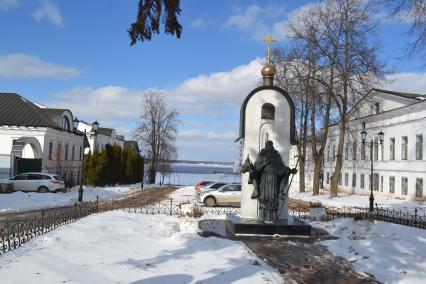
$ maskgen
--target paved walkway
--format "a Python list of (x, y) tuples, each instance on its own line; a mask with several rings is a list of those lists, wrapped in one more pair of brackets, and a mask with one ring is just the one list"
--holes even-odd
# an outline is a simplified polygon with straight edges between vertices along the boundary
[(331, 238), (325, 231), (313, 228), (313, 236), (310, 238), (291, 237), (285, 238), (240, 238), (255, 254), (264, 260), (270, 265), (278, 270), (282, 275), (285, 283), (342, 283), (346, 284), (365, 283), (379, 283), (370, 277), (361, 275), (352, 269), (352, 264), (344, 258), (331, 254), (326, 247), (320, 244), (318, 241)]

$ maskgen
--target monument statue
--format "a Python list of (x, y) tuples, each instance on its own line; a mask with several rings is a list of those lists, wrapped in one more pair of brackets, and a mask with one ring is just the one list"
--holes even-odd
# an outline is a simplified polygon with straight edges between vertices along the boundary
[(280, 195), (287, 194), (285, 191), (288, 184), (288, 179), (290, 174), (294, 174), (298, 171), (295, 168), (291, 169), (285, 165), (278, 151), (274, 149), (272, 141), (268, 140), (265, 144), (265, 148), (260, 151), (254, 164), (252, 164), (248, 156), (242, 167), (242, 173), (249, 172), (249, 183), (253, 184), (254, 189), (251, 198), (258, 200), (259, 208), (258, 220), (264, 222), (276, 222), (278, 217), (279, 203)]

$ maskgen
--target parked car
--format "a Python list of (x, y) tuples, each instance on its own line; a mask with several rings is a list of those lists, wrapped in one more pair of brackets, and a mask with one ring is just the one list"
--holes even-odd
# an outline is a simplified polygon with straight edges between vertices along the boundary
[(47, 192), (66, 192), (65, 185), (63, 178), (56, 174), (48, 173), (32, 172), (27, 173), (23, 173), (10, 178), (9, 181), (13, 183), (14, 191), (31, 191), (44, 193)]
[(213, 181), (200, 181), (202, 182), (198, 182), (195, 186), (195, 190), (197, 194), (198, 193), (200, 192), (200, 187), (213, 183)]
[(210, 190), (203, 193), (199, 194), (197, 198), (198, 202), (203, 203), (207, 206), (212, 207), (218, 205), (222, 205), (239, 206), (241, 202), (241, 184), (226, 184), (215, 190)]
[(198, 191), (197, 194), (201, 194), (207, 191), (214, 190), (216, 190), (225, 185), (226, 185), (226, 183), (220, 182), (213, 182), (203, 186), (200, 186)]

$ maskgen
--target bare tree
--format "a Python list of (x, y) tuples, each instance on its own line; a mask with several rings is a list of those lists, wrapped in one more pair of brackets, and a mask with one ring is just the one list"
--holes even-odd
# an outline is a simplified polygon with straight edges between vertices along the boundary
[(178, 122), (178, 112), (175, 110), (169, 110), (164, 100), (164, 97), (161, 93), (153, 91), (148, 91), (145, 96), (143, 111), (140, 117), (140, 124), (137, 129), (136, 136), (141, 143), (145, 147), (145, 151), (149, 153), (148, 183), (155, 183), (156, 174), (160, 169), (160, 165), (167, 162), (175, 157), (177, 152), (175, 144)]
[(333, 77), (333, 88), (331, 91), (334, 98), (334, 102), (339, 114), (336, 161), (330, 184), (330, 196), (333, 197), (337, 196), (338, 183), (340, 177), (343, 160), (343, 153), (345, 141), (345, 135), (347, 128), (348, 114), (352, 109), (362, 98), (364, 94), (385, 75), (385, 70), (384, 65), (380, 63), (377, 57), (377, 43), (371, 42), (371, 38), (374, 38), (377, 24), (372, 20), (372, 16), (375, 11), (374, 1), (356, 0), (340, 0), (336, 1), (328, 1), (324, 2), (322, 19), (326, 29), (325, 31), (326, 35), (323, 42), (318, 42), (318, 47), (322, 52), (322, 56), (327, 57), (334, 65), (333, 74), (329, 75)]
[(298, 155), (303, 158), (299, 162), (299, 168), (298, 172), (299, 176), (299, 192), (305, 192), (305, 170), (306, 166), (304, 157), (306, 156), (309, 115), (310, 109), (310, 104), (307, 92), (306, 70), (304, 65), (301, 61), (301, 57), (299, 53), (300, 49), (296, 48), (292, 48), (285, 50), (282, 48), (276, 48), (273, 53), (273, 60), (277, 70), (276, 81), (278, 86), (286, 90), (291, 96), (295, 104), (296, 124), (297, 130), (296, 128), (297, 137), (299, 142), (297, 146)]
[[(426, 58), (426, 0), (399, 0), (394, 2), (397, 4), (394, 6), (393, 15), (402, 18), (407, 18), (411, 22), (411, 26), (409, 31), (409, 35), (415, 39), (410, 43), (409, 43), (406, 55), (410, 56), (415, 54), (419, 54)], [(389, 0), (383, 3), (388, 5)]]

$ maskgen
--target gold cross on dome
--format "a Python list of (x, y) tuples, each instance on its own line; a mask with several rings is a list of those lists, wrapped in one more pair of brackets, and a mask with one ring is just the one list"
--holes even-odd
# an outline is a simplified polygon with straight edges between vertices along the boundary
[(267, 43), (267, 64), (270, 64), (270, 50), (271, 44), (278, 42), (275, 40), (270, 36), (267, 37), (263, 39), (264, 40), (262, 41)]

